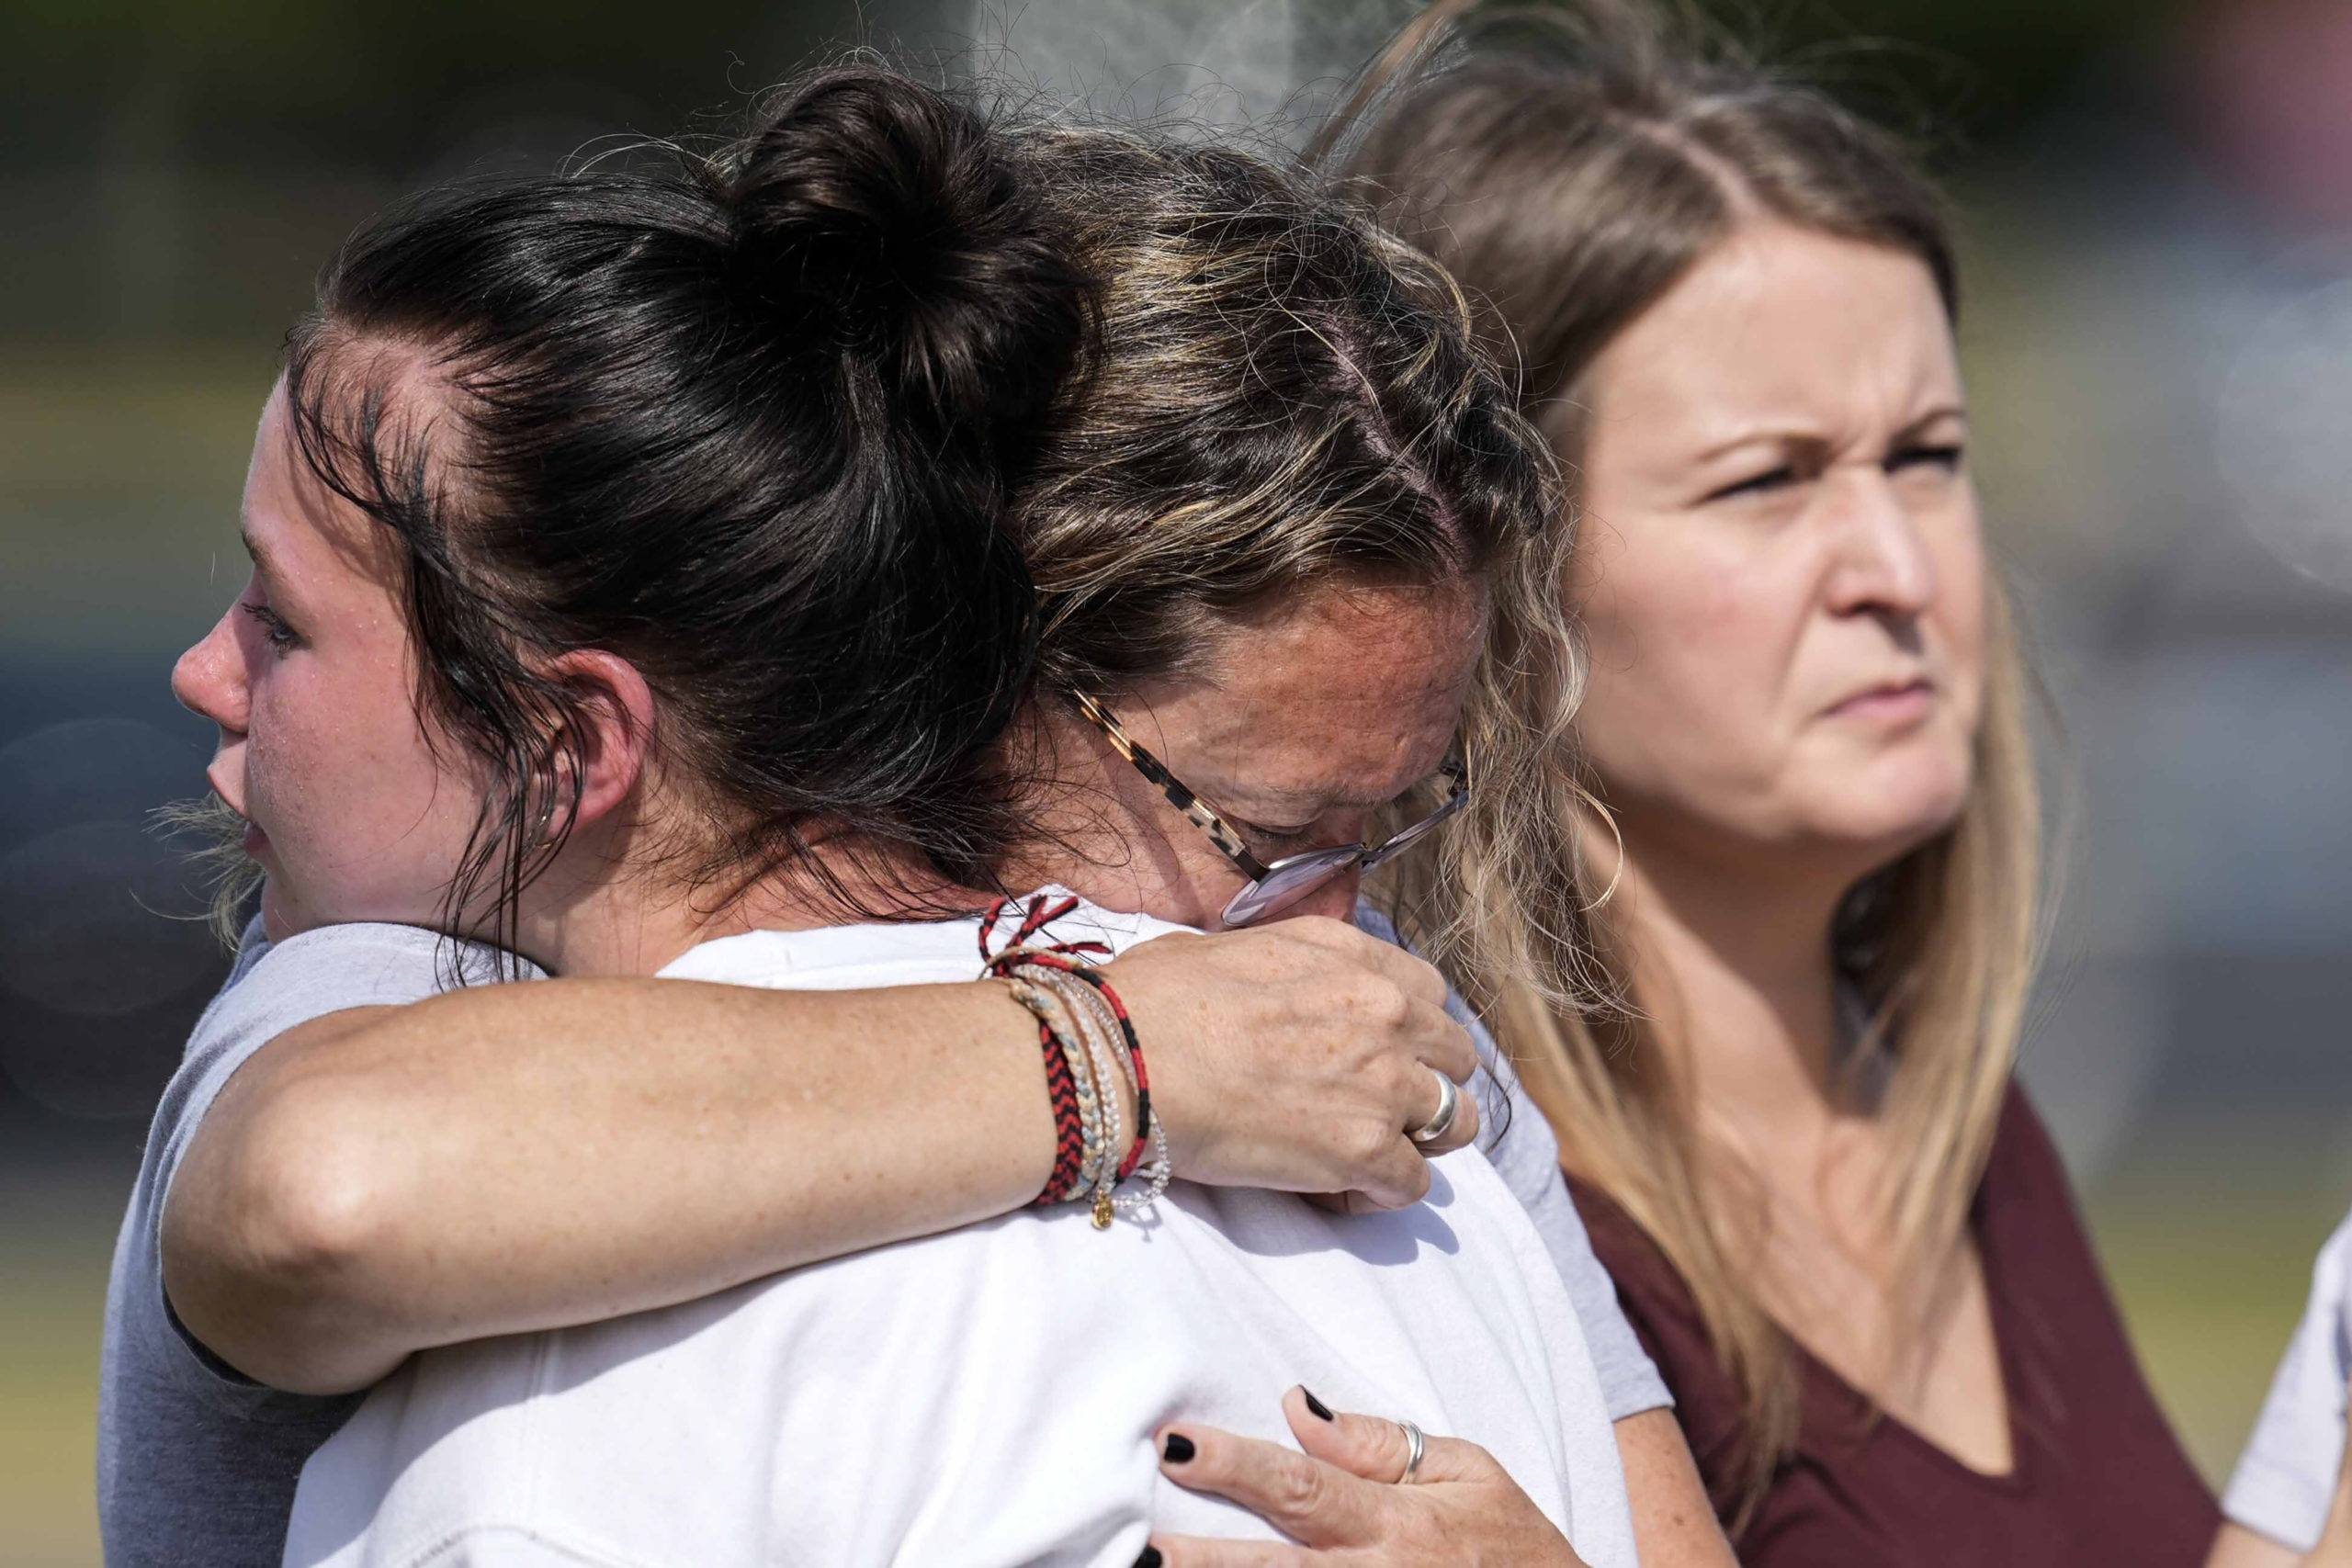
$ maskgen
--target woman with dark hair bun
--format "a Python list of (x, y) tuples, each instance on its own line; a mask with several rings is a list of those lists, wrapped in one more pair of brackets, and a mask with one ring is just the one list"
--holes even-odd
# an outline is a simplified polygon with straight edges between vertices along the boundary
[[(988, 966), (1037, 1018), (1064, 1137), (1046, 1197), (1087, 1199), (839, 1258), (678, 1306), (413, 1357), (305, 1465), (287, 1543), (289, 1563), (1128, 1563), (1153, 1561), (1152, 1526), (1266, 1537), (1266, 1525), (1160, 1478), (1192, 1452), (1159, 1425), (1179, 1411), (1273, 1438), (1291, 1422), (1340, 1426), (1329, 1399), (1385, 1416), (1402, 1483), (1429, 1465), (1518, 1487), (1476, 1531), (1523, 1560), (1632, 1564), (1623, 1479), (1594, 1365), (1559, 1271), (1526, 1212), (1477, 1151), (1439, 1156), (1423, 1204), (1348, 1214), (1272, 1191), (1171, 1186), (1138, 1033), (1079, 958), (1189, 926), (1350, 911), (1362, 871), (1436, 836), (1481, 788), (1512, 791), (1544, 756), (1528, 726), (1464, 699), (1490, 647), (1566, 643), (1553, 582), (1551, 466), (1476, 346), (1459, 295), (1419, 255), (1252, 158), (1108, 131), (984, 123), (958, 103), (891, 78), (850, 73), (793, 86), (715, 175), (770, 244), (800, 223), (820, 299), (782, 304), (776, 383), (748, 386), (794, 407), (854, 344), (837, 391), (846, 438), (784, 474), (763, 516), (690, 536), (759, 544), (764, 581), (838, 577), (853, 589), (729, 635), (786, 643), (866, 635), (831, 615), (877, 602), (912, 672), (940, 657), (901, 600), (951, 624), (965, 583), (937, 584), (925, 506), (970, 514), (958, 446), (999, 438), (942, 366), (974, 243), (941, 193), (1001, 190), (1091, 280), (1099, 325), (1008, 465), (1003, 530), (1035, 587), (1035, 620), (930, 636), (981, 671), (1034, 654), (1039, 676), (1006, 728), (990, 682), (889, 671), (900, 684), (762, 697), (873, 730), (872, 753), (919, 760), (768, 812), (802, 827), (715, 911), (662, 899), (678, 859), (765, 775), (731, 773), (695, 750), (698, 694), (667, 697), (683, 617), (745, 613), (713, 586), (571, 660), (621, 714), (560, 763), (575, 894), (536, 945), (597, 968), (655, 968), (673, 979), (811, 988), (947, 981)], [(455, 347), (455, 389), (529, 433), (616, 416), (558, 389), (594, 384), (601, 364), (469, 367), (485, 294), (459, 279), (505, 271), (507, 231), (464, 206), (429, 205), (361, 235), (330, 276), (314, 341), (339, 356), (384, 330)], [(317, 427), (422, 431), (420, 437), (312, 442), (313, 462), (390, 528), (427, 497), (469, 539), (561, 525), (564, 513), (496, 487), (512, 450), (460, 434), (438, 383), (410, 381), (324, 405)], [(559, 182), (524, 192), (520, 276), (563, 279), (580, 212)], [(739, 343), (749, 323), (665, 321), (650, 391)], [(532, 594), (528, 577), (491, 579), (461, 615), (512, 625)], [(663, 852), (654, 862), (611, 835), (618, 771), (650, 773), (628, 828)], [(590, 440), (560, 448), (601, 484), (669, 483), (662, 468), (600, 469)], [(1462, 1121), (1451, 1083), (1431, 1073), (1430, 1139)], [(861, 444), (902, 427), (907, 435), (870, 471)], [(1024, 344), (965, 338), (978, 367)], [(697, 506), (650, 547), (697, 560), (679, 538)], [(608, 254), (676, 266), (644, 237)], [(963, 164), (993, 164), (1004, 183), (951, 178)], [(1007, 288), (1054, 275), (1023, 254)], [(678, 483), (708, 470), (682, 445)], [(401, 454), (352, 478), (352, 455)], [(899, 243), (950, 262), (898, 261)], [(575, 557), (534, 546), (550, 573)]]
[[(212, 778), (266, 883), (237, 965), (163, 1101), (119, 1249), (107, 1326), (99, 1495), (112, 1562), (266, 1562), (280, 1554), (298, 1470), (373, 1384), (420, 1349), (672, 1306), (801, 1264), (1003, 1214), (1038, 1198), (1060, 1153), (1037, 1019), (962, 957), (928, 986), (887, 974), (836, 994), (642, 979), (699, 942), (756, 928), (966, 913), (985, 902), (1037, 829), (1035, 749), (1023, 740), (1043, 620), (1007, 509), (1088, 350), (1098, 288), (997, 134), (963, 102), (881, 70), (819, 73), (771, 99), (755, 137), (716, 157), (645, 158), (561, 177), (469, 184), (412, 202), (356, 235), (329, 273), (264, 415), (244, 505), (254, 581), (174, 675), (182, 700), (221, 728)], [(1405, 1206), (1479, 1125), (1476, 1103), (1413, 1140), (1476, 1061), (1427, 965), (1333, 919), (1146, 943), (1103, 966), (1151, 1057), (1151, 1104), (1180, 1177)], [(548, 969), (554, 982), (465, 985)]]
[[(1547, 1240), (1490, 1164), (1461, 1149), (1478, 1121), (1442, 988), (1418, 964), (1385, 956), (1385, 998), (1359, 988), (1316, 1043), (1375, 1081), (1351, 1096), (1359, 1167), (1414, 1160), (1374, 1210), (1170, 1183), (1181, 1132), (1160, 1116), (1150, 1018), (1128, 1009), (1122, 973), (1143, 940), (1192, 926), (1345, 914), (1362, 873), (1441, 834), (1487, 787), (1510, 791), (1541, 761), (1531, 730), (1492, 705), (1464, 714), (1491, 622), (1515, 628), (1500, 646), (1566, 640), (1550, 592), (1552, 478), (1449, 285), (1395, 241), (1260, 163), (1145, 139), (989, 123), (953, 96), (872, 70), (824, 73), (765, 105), (747, 141), (673, 169), (625, 168), (426, 197), (356, 235), (330, 271), (271, 404), (247, 499), (258, 581), (231, 622), (183, 665), (181, 685), (224, 728), (216, 780), (261, 831), (266, 918), (285, 929), (360, 911), (503, 936), (526, 958), (576, 978), (659, 976), (684, 993), (937, 985), (1000, 971), (997, 1003), (1025, 1019), (1046, 1145), (1024, 1196), (1085, 1201), (1004, 1214), (989, 1120), (1036, 1109), (943, 1053), (906, 1065), (882, 1115), (820, 1147), (899, 1205), (826, 1235), (821, 1195), (802, 1195), (800, 1234), (759, 1247), (679, 1249), (655, 1288), (623, 1251), (605, 1310), (536, 1294), (412, 1356), (307, 1462), (285, 1554), (293, 1562), (1148, 1562), (1155, 1519), (1226, 1534), (1267, 1527), (1165, 1484), (1158, 1427), (1182, 1410), (1272, 1437), (1283, 1419), (1387, 1432), (1397, 1481), (1478, 1478), (1513, 1560), (1631, 1563), (1622, 1480), (1597, 1372)], [(547, 1121), (591, 1142), (552, 1156), (534, 1101), (506, 1107), (514, 1160), (356, 1105), (340, 1076), (431, 1033), (351, 1023), (376, 1043), (303, 1071), (241, 1079), (209, 1119), (164, 1235), (164, 1275), (179, 1316), (198, 1336), (233, 1337), (254, 1275), (283, 1283), (284, 1261), (240, 1269), (237, 1193), (301, 1190), (304, 1161), (346, 1139), (347, 1110), (367, 1139), (406, 1129), (402, 1194), (576, 1169), (573, 1215), (527, 1190), (531, 1213), (503, 1232), (513, 1269), (603, 1215), (647, 1224), (614, 1152), (635, 1111), (731, 1148), (723, 1077), (550, 1070)], [(1346, 1067), (1288, 1058), (1287, 1039), (1193, 1089), (1192, 1113), (1256, 1122), (1273, 1109), (1304, 1124)], [(966, 1229), (899, 1193), (968, 1130), (970, 1169), (946, 1169)], [(1267, 1104), (1241, 1102), (1252, 1069), (1272, 1072)], [(1392, 804), (1409, 814), (1393, 835), (1371, 824)]]

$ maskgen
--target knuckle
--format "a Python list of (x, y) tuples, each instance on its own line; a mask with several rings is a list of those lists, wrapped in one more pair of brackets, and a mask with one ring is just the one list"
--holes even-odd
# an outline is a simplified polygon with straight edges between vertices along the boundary
[(1375, 1171), (1394, 1161), (1399, 1138), (1397, 1131), (1385, 1122), (1353, 1126), (1346, 1141), (1346, 1156), (1356, 1165)]
[(1269, 1502), (1283, 1517), (1294, 1520), (1311, 1517), (1321, 1511), (1329, 1494), (1319, 1471), (1303, 1459), (1286, 1460), (1269, 1479), (1267, 1493)]
[(1403, 974), (1408, 977), (1408, 982), (1414, 990), (1442, 1003), (1450, 987), (1442, 973), (1435, 965), (1414, 954), (1400, 952)]

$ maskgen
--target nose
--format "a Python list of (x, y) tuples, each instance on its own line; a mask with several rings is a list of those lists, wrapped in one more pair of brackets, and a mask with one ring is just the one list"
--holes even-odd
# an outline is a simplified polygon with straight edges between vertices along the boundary
[(1937, 586), (1933, 562), (1917, 520), (1886, 471), (1872, 465), (1849, 473), (1839, 498), (1838, 558), (1828, 586), (1831, 608), (1840, 615), (1876, 615), (1905, 619), (1922, 615), (1933, 603)]
[(237, 612), (232, 606), (202, 639), (183, 653), (174, 666), (170, 683), (175, 697), (183, 706), (216, 724), (224, 731), (241, 734), (248, 728), (250, 690), (243, 654), (233, 623)]

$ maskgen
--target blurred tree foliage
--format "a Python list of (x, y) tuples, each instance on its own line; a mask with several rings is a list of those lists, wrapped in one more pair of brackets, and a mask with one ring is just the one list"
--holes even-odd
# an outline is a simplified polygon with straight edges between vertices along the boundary
[(2159, 33), (2199, 0), (1702, 0), (1737, 35), (1754, 39), (1801, 67), (1808, 66), (1879, 114), (1925, 122), (1926, 128), (1972, 145), (1996, 143), (2030, 126), (2054, 105), (2084, 94), (2086, 70)]
[[(604, 134), (677, 132), (865, 27), (879, 40), (950, 43), (968, 0), (0, 0), (0, 342), (253, 343), (272, 340), (307, 299), (311, 273), (354, 221), (415, 181), (500, 163), (544, 164)], [(1694, 0), (1905, 129), (1954, 129), (1980, 147), (2030, 123), (2096, 59), (2194, 0)], [(1017, 18), (1021, 0), (985, 0), (994, 14)], [(1363, 0), (1256, 0), (1303, 8)]]
[(731, 73), (756, 72), (742, 86), (778, 73), (821, 39), (854, 24), (847, 0), (799, 0), (778, 6), (752, 0), (683, 0), (657, 6), (637, 0), (0, 0), (0, 113), (14, 141), (5, 159), (18, 165), (43, 153), (66, 160), (105, 133), (102, 122), (124, 97), (163, 97), (198, 159), (251, 155), (254, 141), (290, 136), (308, 158), (398, 167), (415, 158), (420, 133), (476, 104), (507, 96), (526, 113), (549, 97), (628, 103), (650, 120), (636, 129), (666, 131), (684, 114), (724, 96)]
[[(75, 159), (117, 99), (143, 94), (165, 98), (199, 157), (249, 154), (253, 139), (293, 136), (308, 156), (397, 167), (414, 158), (418, 132), (466, 107), (511, 93), (525, 112), (552, 86), (586, 100), (629, 106), (655, 131), (738, 87), (773, 78), (822, 39), (854, 30), (859, 15), (851, 0), (675, 0), (661, 6), (623, 0), (0, 0), (0, 118), (12, 141), (5, 160)], [(2179, 7), (2169, 0), (1711, 0), (1710, 7), (1781, 44), (1799, 47), (1860, 36), (1885, 40), (1867, 71), (1905, 82), (1939, 111), (1957, 103), (1975, 136), (1996, 137), (2046, 106), (2096, 51)], [(1849, 49), (1829, 63), (1833, 73), (1857, 69), (1864, 57)]]

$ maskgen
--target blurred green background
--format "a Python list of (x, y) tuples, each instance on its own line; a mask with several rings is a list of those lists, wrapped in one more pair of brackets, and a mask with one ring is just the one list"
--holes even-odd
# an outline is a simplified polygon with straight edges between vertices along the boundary
[[(1851, 0), (1839, 6), (1741, 6), (1738, 17), (1874, 108), (1934, 133), (1973, 250), (1965, 348), (1978, 411), (1980, 476), (2061, 714), (2054, 778), (2067, 801), (2066, 889), (2027, 1071), (2074, 1164), (2095, 1229), (2158, 1388), (2208, 1474), (2224, 1475), (2301, 1303), (2312, 1255), (2352, 1194), (2352, 6), (2327, 0)], [(169, 702), (166, 671), (243, 581), (234, 509), (254, 420), (312, 274), (348, 226), (402, 188), (470, 169), (551, 162), (604, 136), (688, 129), (860, 25), (849, 5), (425, 0), (395, 8), (246, 0), (8, 0), (0, 6), (0, 1559), (22, 1568), (94, 1564), (93, 1405), (106, 1262), (153, 1098), (220, 971), (169, 851), (139, 826), (145, 808), (198, 789), (209, 736)], [(1261, 110), (1347, 66), (1409, 5), (1041, 0), (1018, 11), (1009, 63), (1061, 88)], [(1002, 37), (1003, 15), (940, 3), (867, 8), (868, 36), (933, 51)]]

